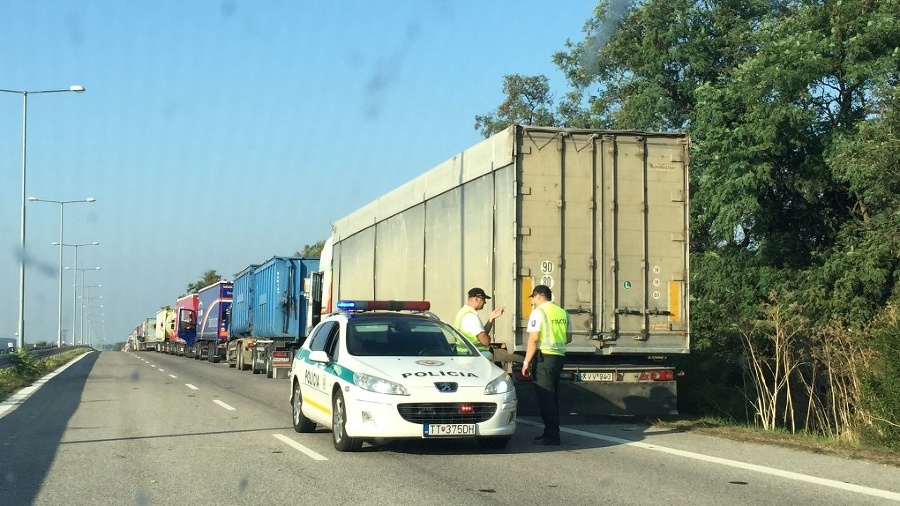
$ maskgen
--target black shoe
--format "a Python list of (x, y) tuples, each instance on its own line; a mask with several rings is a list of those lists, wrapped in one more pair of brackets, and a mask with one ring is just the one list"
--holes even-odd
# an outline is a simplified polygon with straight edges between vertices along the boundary
[(541, 445), (555, 445), (557, 446), (561, 444), (560, 439), (546, 438), (548, 437), (540, 436), (534, 439), (534, 444)]

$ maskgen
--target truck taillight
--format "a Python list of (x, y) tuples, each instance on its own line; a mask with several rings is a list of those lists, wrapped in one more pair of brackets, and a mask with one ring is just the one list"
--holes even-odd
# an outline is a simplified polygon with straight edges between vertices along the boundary
[(272, 351), (272, 356), (276, 358), (287, 358), (289, 354), (285, 351), (274, 351), (273, 353)]
[(247, 348), (253, 348), (256, 346), (255, 342), (251, 341), (245, 344), (246, 349)]
[(671, 381), (674, 379), (674, 375), (673, 371), (669, 370), (659, 370), (655, 371), (645, 371), (640, 373), (639, 378), (640, 381)]

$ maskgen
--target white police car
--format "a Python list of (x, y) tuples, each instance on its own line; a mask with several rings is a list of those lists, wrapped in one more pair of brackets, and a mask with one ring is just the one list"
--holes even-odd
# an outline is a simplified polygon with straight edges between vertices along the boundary
[(389, 438), (475, 438), (482, 447), (499, 449), (506, 446), (515, 430), (517, 402), (514, 386), (509, 375), (486, 358), (453, 328), (428, 312), (429, 302), (379, 301), (342, 301), (338, 303), (339, 312), (327, 316), (316, 326), (294, 357), (291, 372), (293, 424), (296, 432), (312, 432), (318, 424), (332, 429), (334, 447), (340, 451), (357, 451), (363, 442)]

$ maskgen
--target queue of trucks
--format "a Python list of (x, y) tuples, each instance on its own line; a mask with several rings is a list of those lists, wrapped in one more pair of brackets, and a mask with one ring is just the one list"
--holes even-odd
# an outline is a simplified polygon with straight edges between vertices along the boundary
[(487, 290), (493, 304), (506, 307), (492, 330), (493, 347), (505, 349), (503, 366), (515, 374), (524, 353), (532, 287), (541, 284), (551, 287), (554, 301), (569, 312), (575, 335), (567, 350), (560, 401), (584, 413), (640, 415), (677, 413), (677, 372), (674, 360), (689, 353), (688, 168), (689, 137), (684, 134), (554, 128), (513, 125), (336, 221), (319, 260), (277, 256), (261, 264), (253, 264), (235, 275), (229, 309), (215, 315), (216, 337), (199, 339), (197, 327), (212, 306), (199, 307), (200, 293), (157, 314), (155, 349), (213, 361), (224, 360), (233, 368), (284, 377), (294, 351), (322, 315), (332, 312), (331, 300), (429, 300), (432, 312), (449, 322), (466, 300), (466, 290), (477, 285)]

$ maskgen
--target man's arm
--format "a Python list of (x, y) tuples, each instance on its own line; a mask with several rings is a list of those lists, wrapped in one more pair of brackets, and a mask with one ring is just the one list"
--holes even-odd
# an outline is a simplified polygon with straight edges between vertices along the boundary
[(493, 310), (490, 315), (488, 322), (483, 326), (485, 333), (490, 334), (493, 327), (494, 320), (500, 316), (504, 313), (504, 308), (500, 307)]
[(521, 370), (523, 376), (529, 376), (530, 372), (531, 364), (537, 352), (537, 347), (539, 339), (539, 332), (528, 332), (528, 340), (526, 346), (526, 352), (524, 361)]

